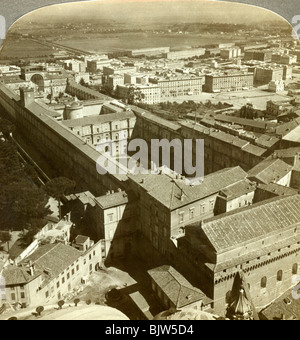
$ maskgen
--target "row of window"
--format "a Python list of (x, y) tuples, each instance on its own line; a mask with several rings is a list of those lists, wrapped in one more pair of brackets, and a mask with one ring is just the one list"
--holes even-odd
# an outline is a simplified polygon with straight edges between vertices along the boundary
[[(281, 270), (280, 269), (277, 273), (277, 282), (282, 282), (283, 280), (283, 271)], [(266, 288), (267, 286), (267, 278), (266, 276), (261, 279), (261, 288)], [(298, 271), (298, 265), (297, 263), (292, 266), (292, 275), (297, 275)]]
[[(200, 206), (200, 214), (205, 214), (205, 213), (213, 211), (215, 206), (215, 202), (216, 201), (212, 200), (209, 202), (209, 206), (207, 206), (207, 203), (202, 203)], [(190, 208), (189, 213), (189, 219), (193, 219), (195, 216), (195, 208)], [(185, 213), (184, 212), (180, 212), (179, 215), (179, 222), (182, 223), (184, 222)]]

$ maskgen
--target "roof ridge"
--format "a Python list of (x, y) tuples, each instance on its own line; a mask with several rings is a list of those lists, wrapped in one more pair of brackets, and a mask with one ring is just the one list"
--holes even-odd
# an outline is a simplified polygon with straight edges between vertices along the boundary
[(240, 215), (249, 210), (255, 210), (263, 206), (264, 207), (268, 206), (274, 202), (278, 202), (282, 200), (290, 201), (296, 197), (300, 198), (300, 194), (296, 194), (298, 195), (286, 196), (281, 196), (272, 198), (268, 200), (262, 201), (246, 207), (235, 210), (219, 215), (213, 217), (209, 219), (203, 221), (202, 227), (205, 227), (208, 223), (216, 221), (225, 218), (223, 219), (228, 218), (234, 215)]
[[(60, 243), (56, 243), (55, 245), (54, 243), (53, 247), (51, 243), (51, 245), (52, 247), (42, 255), (38, 258), (39, 260), (45, 256), (46, 255), (50, 253), (53, 249), (57, 247)], [(35, 261), (34, 262), (34, 263), (38, 261), (37, 260)], [(40, 249), (42, 248), (39, 248), (36, 250)], [(34, 254), (35, 253), (31, 254), (34, 255)], [(43, 247), (45, 247), (44, 245)], [(30, 259), (30, 256), (29, 257)]]

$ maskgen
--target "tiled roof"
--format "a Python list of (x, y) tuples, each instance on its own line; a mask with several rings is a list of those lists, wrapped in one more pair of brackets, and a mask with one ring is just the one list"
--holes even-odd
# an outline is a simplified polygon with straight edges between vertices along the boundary
[(215, 217), (211, 219), (204, 221), (201, 228), (206, 235), (214, 249), (218, 252), (222, 252), (227, 249), (239, 246), (260, 237), (264, 237), (268, 234), (299, 224), (300, 224), (300, 195), (293, 195), (295, 196), (282, 197), (269, 200), (263, 202), (249, 207)]
[(283, 137), (283, 140), (299, 143), (300, 141), (300, 125), (299, 125), (296, 127), (290, 132)]
[(89, 237), (81, 235), (78, 235), (75, 240), (75, 243), (78, 244), (83, 244), (90, 239), (89, 238)]
[(279, 297), (260, 313), (260, 315), (264, 321), (264, 319), (271, 320), (281, 320), (283, 315), (286, 320), (300, 320), (300, 299), (294, 299), (292, 296), (292, 289), (288, 289), (284, 294)]
[(51, 278), (55, 278), (77, 260), (81, 255), (79, 251), (72, 247), (59, 243), (55, 244), (50, 244), (39, 247), (34, 253), (23, 260), (20, 264), (27, 265), (31, 262), (34, 266), (35, 272), (43, 272), (46, 268)]
[(220, 115), (215, 115), (214, 118), (216, 121), (220, 121), (224, 122), (233, 123), (245, 126), (253, 127), (263, 129), (265, 129), (276, 126), (276, 125), (277, 124), (263, 121), (257, 121), (249, 119), (242, 118), (231, 116), (224, 115), (222, 114), (218, 114)]
[(269, 184), (258, 184), (257, 188), (264, 191), (269, 192), (277, 196), (282, 196), (295, 195), (299, 193), (298, 190), (288, 187), (283, 186), (275, 183), (271, 183)]
[(293, 157), (300, 153), (300, 147), (293, 147), (295, 148), (291, 148), (285, 149), (277, 150), (273, 153), (279, 158), (282, 158)]
[(276, 134), (282, 137), (286, 136), (288, 134), (298, 127), (300, 123), (300, 118), (298, 118), (292, 121), (281, 125), (276, 128)]
[(221, 196), (225, 196), (228, 199), (233, 199), (240, 196), (245, 195), (251, 192), (254, 192), (256, 188), (256, 184), (251, 182), (248, 180), (242, 180), (222, 190), (220, 193)]
[(262, 183), (268, 184), (272, 182), (277, 182), (284, 177), (291, 171), (292, 171), (292, 166), (289, 165), (282, 160), (280, 159), (266, 159), (260, 163), (248, 172), (248, 177), (257, 180)]
[(263, 148), (252, 144), (249, 144), (244, 147), (243, 148), (242, 150), (250, 154), (252, 154), (256, 156), (261, 157), (267, 152), (267, 150)]
[(129, 179), (141, 186), (153, 197), (164, 205), (170, 210), (174, 210), (180, 207), (201, 199), (218, 193), (228, 187), (242, 180), (246, 179), (247, 173), (239, 167), (235, 167), (222, 170), (206, 176), (202, 184), (194, 186), (190, 186), (186, 184), (185, 180), (179, 179), (175, 179), (168, 175), (164, 174), (159, 175), (151, 174), (146, 174), (128, 175)]
[(171, 302), (175, 305), (176, 308), (181, 308), (188, 305), (196, 302), (202, 300), (204, 304), (208, 304), (209, 300), (202, 291), (194, 287), (179, 273), (171, 266), (166, 265), (147, 271), (151, 277), (167, 296)]
[(149, 111), (139, 108), (135, 106), (130, 106), (131, 110), (137, 115), (145, 119), (150, 120), (150, 121), (166, 127), (167, 128), (176, 131), (180, 129), (181, 125), (177, 123), (170, 121), (169, 121), (151, 113)]
[(14, 285), (18, 285), (25, 284), (31, 281), (36, 278), (39, 274), (32, 276), (30, 274), (26, 269), (22, 267), (18, 267), (14, 265), (10, 265), (4, 269), (1, 275), (5, 278), (5, 282), (7, 286)]
[(276, 145), (280, 140), (277, 138), (273, 136), (271, 136), (264, 134), (265, 135), (261, 135), (258, 139), (256, 139), (255, 143), (263, 147), (270, 148)]
[(100, 208), (107, 209), (116, 206), (123, 205), (129, 202), (128, 197), (128, 196), (125, 192), (121, 191), (123, 192), (118, 192), (103, 196), (95, 198), (95, 201), (102, 207)]
[(130, 112), (120, 112), (116, 113), (108, 114), (101, 115), (89, 116), (77, 119), (67, 120), (62, 121), (63, 124), (69, 128), (74, 127), (90, 125), (98, 124), (102, 124), (111, 122), (118, 121), (126, 120), (131, 118), (135, 118), (134, 114)]

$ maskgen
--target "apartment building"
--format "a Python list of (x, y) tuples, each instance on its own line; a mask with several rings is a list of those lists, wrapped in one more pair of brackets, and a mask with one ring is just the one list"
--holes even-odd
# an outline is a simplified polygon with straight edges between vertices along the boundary
[(198, 95), (202, 93), (202, 89), (204, 82), (204, 77), (199, 77), (188, 75), (180, 77), (179, 76), (162, 78), (156, 77), (150, 77), (149, 82), (157, 85), (161, 90), (161, 99), (166, 101), (171, 98), (175, 98), (179, 96), (194, 95)]
[(155, 84), (151, 84), (149, 83), (145, 85), (138, 84), (134, 85), (130, 84), (121, 85), (117, 86), (117, 90), (116, 91), (118, 98), (122, 99), (123, 101), (128, 102), (130, 96), (132, 96), (134, 102), (138, 102), (147, 104), (151, 105), (160, 103), (161, 101), (161, 89)]
[(254, 78), (253, 74), (249, 73), (231, 73), (227, 73), (217, 74), (211, 74), (205, 75), (205, 83), (204, 87), (205, 91), (211, 93), (215, 92), (234, 91), (238, 91), (252, 89), (253, 87)]
[(102, 261), (102, 242), (98, 243), (90, 247), (85, 251), (80, 251), (70, 246), (59, 243), (40, 246), (34, 253), (27, 257), (17, 265), (10, 265), (4, 269), (2, 273), (5, 283), (5, 294), (2, 294), (2, 302), (7, 302), (13, 305), (17, 304), (21, 306), (31, 307), (48, 304), (54, 304), (79, 287), (81, 283), (86, 282), (90, 274), (96, 271)]

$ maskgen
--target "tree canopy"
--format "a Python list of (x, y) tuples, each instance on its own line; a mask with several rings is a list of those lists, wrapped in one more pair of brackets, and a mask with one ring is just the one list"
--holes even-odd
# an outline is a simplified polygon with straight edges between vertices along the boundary
[(0, 230), (18, 230), (27, 229), (36, 226), (42, 227), (43, 219), (51, 213), (49, 207), (47, 207), (48, 197), (46, 193), (35, 185), (31, 177), (29, 176), (28, 169), (24, 164), (21, 164), (17, 151), (13, 143), (8, 139), (6, 140), (0, 140)]

